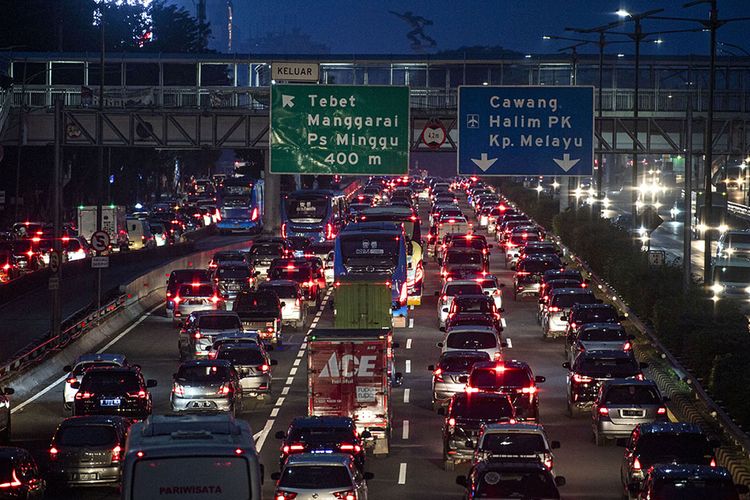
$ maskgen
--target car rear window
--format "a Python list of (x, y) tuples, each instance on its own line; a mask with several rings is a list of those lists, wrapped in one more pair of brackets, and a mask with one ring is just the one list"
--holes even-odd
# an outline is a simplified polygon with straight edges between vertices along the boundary
[(139, 378), (135, 373), (112, 372), (102, 371), (90, 371), (84, 375), (80, 390), (85, 392), (102, 393), (117, 393), (137, 391), (141, 389)]
[(480, 448), (484, 451), (489, 451), (495, 454), (502, 455), (518, 455), (542, 453), (546, 451), (544, 439), (541, 434), (535, 433), (505, 432), (493, 432), (485, 434)]
[(316, 443), (324, 441), (328, 441), (336, 443), (347, 442), (352, 442), (354, 438), (353, 430), (343, 427), (294, 427), (289, 432), (288, 440), (296, 442), (307, 443)]
[(278, 484), (279, 487), (283, 487), (299, 489), (331, 489), (335, 488), (348, 489), (352, 489), (352, 480), (346, 467), (342, 465), (305, 465), (301, 466), (293, 466), (285, 467)]
[(600, 342), (626, 340), (626, 333), (623, 329), (617, 328), (589, 328), (579, 333), (579, 340), (586, 341), (602, 341)]
[(221, 382), (229, 379), (229, 370), (226, 366), (208, 365), (191, 365), (187, 366), (181, 366), (178, 371), (176, 378), (190, 381), (211, 383), (216, 382)]
[(86, 370), (95, 366), (98, 367), (116, 367), (121, 366), (116, 363), (104, 362), (86, 362), (84, 363), (80, 363), (74, 367), (73, 371), (73, 375), (80, 375)]
[(473, 387), (493, 388), (508, 387), (523, 387), (528, 386), (531, 382), (528, 373), (524, 370), (513, 368), (507, 368), (500, 370), (493, 368), (473, 369), (470, 375), (469, 384)]
[(615, 358), (587, 356), (578, 357), (579, 361), (577, 370), (590, 376), (597, 377), (624, 378), (633, 376), (641, 372), (636, 360), (632, 358)]
[(494, 301), (484, 296), (475, 299), (471, 298), (463, 297), (454, 301), (457, 312), (464, 313), (488, 313), (493, 312)]
[(496, 336), (492, 333), (488, 332), (452, 332), (448, 335), (447, 342), (447, 347), (454, 349), (486, 349), (495, 348), (497, 344)]
[(469, 355), (453, 356), (443, 358), (439, 363), (439, 367), (446, 372), (455, 372), (468, 373), (473, 365), (478, 362), (489, 361), (489, 355), (483, 351), (478, 353)]
[(582, 309), (576, 312), (574, 320), (579, 323), (610, 322), (615, 322), (619, 321), (619, 317), (615, 309), (607, 307), (609, 308)]
[(569, 308), (576, 304), (592, 304), (596, 302), (596, 299), (594, 295), (590, 293), (563, 293), (555, 295), (552, 299), (551, 305), (563, 308)]
[(204, 316), (200, 316), (198, 320), (198, 328), (208, 330), (220, 330), (241, 329), (241, 323), (238, 317), (227, 315), (208, 315)]
[(482, 397), (478, 394), (473, 394), (464, 398), (458, 398), (454, 399), (451, 412), (452, 416), (473, 419), (489, 419), (498, 420), (502, 418), (509, 418), (513, 416), (513, 406), (506, 397)]
[(58, 446), (105, 446), (116, 443), (116, 433), (113, 427), (105, 425), (73, 425), (71, 426), (64, 426), (60, 428), (55, 437), (55, 441)]
[(262, 354), (258, 349), (244, 348), (220, 347), (216, 358), (230, 361), (234, 365), (261, 365), (265, 363), (265, 360)]
[(654, 490), (655, 497), (664, 500), (729, 500), (738, 498), (737, 491), (735, 487), (730, 480), (722, 480), (704, 479), (697, 477), (683, 479), (660, 479), (656, 482)]
[(239, 279), (246, 278), (250, 277), (250, 272), (248, 266), (234, 266), (230, 267), (218, 267), (217, 274), (220, 279)]
[(635, 405), (646, 404), (659, 404), (661, 401), (657, 392), (653, 387), (632, 385), (618, 385), (613, 386), (608, 389), (604, 398), (606, 404), (627, 405), (631, 404)]
[(701, 434), (689, 433), (671, 434), (661, 433), (642, 434), (636, 446), (638, 455), (651, 463), (674, 463), (703, 464), (707, 462), (707, 458), (711, 456), (712, 452), (705, 437)]
[(278, 267), (271, 270), (269, 276), (271, 280), (280, 279), (290, 280), (299, 282), (308, 281), (312, 278), (312, 268), (297, 268)]
[(512, 235), (510, 239), (511, 243), (517, 245), (521, 245), (527, 242), (532, 241), (539, 241), (540, 238), (537, 232), (529, 232), (528, 233), (516, 234)]
[(552, 268), (561, 266), (559, 262), (550, 260), (524, 260), (519, 263), (517, 267), (517, 271), (531, 273), (536, 274), (540, 274)]
[(183, 285), (179, 291), (179, 295), (184, 298), (185, 297), (209, 297), (213, 295), (214, 291), (212, 285), (200, 285), (196, 286), (192, 285)]
[(464, 294), (479, 294), (483, 293), (481, 287), (477, 284), (457, 284), (453, 285), (447, 285), (445, 294), (449, 296), (454, 296)]
[(471, 248), (481, 250), (486, 248), (487, 246), (486, 242), (480, 239), (476, 238), (470, 238), (472, 239), (464, 238), (454, 238), (451, 243), (451, 247), (456, 248)]
[(261, 285), (259, 288), (259, 291), (264, 292), (270, 292), (276, 294), (280, 298), (296, 298), (297, 294), (297, 289), (293, 286), (281, 286), (283, 285), (265, 286)]
[(250, 250), (250, 255), (267, 256), (281, 256), (283, 253), (283, 246), (279, 243), (274, 244), (260, 244), (252, 246)]
[(446, 257), (446, 264), (451, 265), (471, 265), (469, 264), (482, 265), (483, 263), (483, 257), (481, 253), (477, 252), (451, 252), (449, 251)]

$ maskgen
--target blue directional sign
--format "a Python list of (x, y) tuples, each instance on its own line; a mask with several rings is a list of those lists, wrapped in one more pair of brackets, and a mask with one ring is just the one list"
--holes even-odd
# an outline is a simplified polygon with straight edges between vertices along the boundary
[(593, 172), (594, 117), (593, 87), (571, 86), (562, 87), (548, 86), (460, 86), (459, 91), (458, 111), (459, 129), (458, 154), (458, 173), (462, 175), (515, 176), (539, 175), (544, 176), (590, 176)]

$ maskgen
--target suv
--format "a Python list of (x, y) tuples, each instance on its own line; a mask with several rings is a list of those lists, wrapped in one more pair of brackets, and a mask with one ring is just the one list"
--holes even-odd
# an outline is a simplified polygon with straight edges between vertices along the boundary
[(546, 285), (549, 281), (562, 279), (569, 280), (574, 280), (580, 283), (582, 287), (588, 286), (588, 282), (584, 280), (579, 270), (571, 269), (562, 269), (558, 268), (556, 269), (551, 269), (544, 272), (541, 279), (539, 290), (540, 297), (546, 293)]
[(286, 239), (275, 237), (264, 237), (255, 240), (248, 253), (250, 263), (256, 271), (261, 273), (260, 276), (265, 276), (270, 268), (272, 261), (276, 258), (286, 257), (288, 255), (292, 255), (293, 251), (291, 244)]
[(208, 266), (209, 270), (214, 270), (223, 265), (242, 265), (249, 266), (247, 257), (245, 253), (237, 250), (229, 250), (227, 251), (221, 251), (214, 253), (214, 254)]
[(77, 357), (73, 364), (64, 366), (63, 371), (67, 374), (64, 386), (64, 408), (71, 411), (73, 404), (75, 395), (77, 391), (71, 387), (73, 383), (80, 382), (85, 371), (90, 368), (97, 366), (112, 366), (116, 367), (127, 366), (128, 363), (124, 355), (118, 354), (109, 354), (105, 353), (101, 354), (96, 353), (94, 354), (84, 354)]
[[(541, 241), (542, 239), (538, 231), (534, 227), (526, 226), (519, 226), (513, 230), (507, 239), (505, 244), (504, 261), (505, 268), (514, 269), (519, 260), (519, 258), (527, 243)], [(552, 257), (557, 257), (557, 253), (542, 253), (538, 255)]]
[(435, 295), (440, 297), (437, 302), (438, 327), (444, 327), (450, 308), (455, 296), (467, 294), (472, 295), (479, 295), (483, 293), (482, 289), (480, 284), (473, 280), (455, 280), (444, 283), (441, 292), (435, 292)]
[(536, 295), (539, 293), (542, 276), (545, 272), (551, 269), (562, 269), (563, 265), (559, 257), (545, 256), (541, 257), (537, 256), (531, 256), (518, 263), (515, 270), (513, 288), (514, 300), (517, 300), (518, 296), (529, 295), (527, 294)]
[(240, 318), (243, 331), (257, 331), (261, 339), (274, 345), (281, 344), (281, 331), (282, 309), (284, 305), (275, 294), (262, 293), (257, 291), (240, 292), (233, 305), (233, 310)]
[(627, 318), (619, 314), (616, 308), (609, 304), (595, 303), (593, 304), (578, 304), (574, 305), (566, 316), (567, 325), (566, 332), (566, 336), (570, 343), (578, 328), (590, 323), (612, 323), (616, 324)]
[(637, 499), (662, 499), (667, 500), (690, 499), (708, 499), (739, 500), (739, 494), (746, 495), (749, 488), (743, 484), (734, 484), (730, 473), (726, 468), (701, 465), (654, 465), (647, 472)]
[(560, 499), (558, 488), (566, 484), (565, 478), (561, 476), (555, 476), (541, 463), (534, 461), (506, 461), (490, 460), (478, 463), (471, 468), (467, 476), (460, 475), (456, 479), (456, 483), (466, 489), (465, 500), (472, 500), (482, 498), (532, 498), (536, 500)]
[(564, 336), (567, 328), (567, 313), (575, 304), (592, 304), (598, 301), (591, 290), (587, 288), (557, 288), (549, 293), (549, 297), (546, 310), (542, 317), (543, 338)]
[(510, 360), (511, 361), (474, 363), (468, 377), (460, 377), (459, 381), (467, 383), (466, 393), (489, 392), (508, 395), (514, 405), (516, 415), (519, 419), (539, 421), (539, 401), (537, 384), (546, 382), (546, 378), (542, 376), (534, 376), (528, 364), (520, 361)]
[(445, 416), (443, 427), (443, 459), (446, 470), (453, 470), (456, 463), (469, 461), (473, 458), (474, 446), (483, 424), (505, 420), (511, 421), (515, 420), (515, 411), (509, 396), (492, 393), (471, 393), (461, 392), (452, 396), (447, 408), (439, 408), (438, 413)]
[(189, 269), (173, 270), (169, 275), (166, 284), (166, 306), (167, 316), (171, 317), (175, 304), (173, 297), (177, 296), (180, 286), (184, 284), (198, 283), (203, 284), (212, 284), (211, 272), (207, 270)]
[(195, 360), (182, 363), (177, 371), (173, 376), (173, 385), (170, 398), (171, 411), (175, 412), (198, 411), (222, 411), (234, 414), (238, 405), (241, 404), (242, 392), (238, 373), (229, 360)]
[(272, 377), (271, 367), (276, 365), (277, 361), (269, 358), (262, 344), (251, 342), (222, 342), (218, 346), (212, 359), (226, 360), (230, 362), (238, 373), (240, 385), (243, 393), (261, 400), (270, 394)]
[(566, 342), (566, 356), (571, 363), (578, 353), (583, 351), (614, 350), (618, 350), (627, 351), (633, 348), (631, 341), (635, 339), (634, 335), (627, 334), (623, 326), (613, 323), (593, 323), (586, 324), (577, 330), (570, 342), (569, 347)]
[(346, 453), (352, 455), (359, 469), (364, 471), (365, 455), (365, 447), (362, 440), (371, 438), (369, 431), (363, 431), (361, 435), (357, 432), (356, 426), (350, 417), (336, 416), (310, 416), (306, 417), (296, 417), (292, 422), (286, 432), (278, 431), (275, 435), (277, 439), (283, 440), (280, 450), (280, 465), (282, 469), (290, 455), (305, 453)]
[(445, 333), (444, 341), (437, 343), (437, 347), (441, 348), (441, 353), (453, 351), (464, 351), (468, 350), (485, 352), (489, 356), (491, 360), (499, 360), (502, 356), (503, 343), (500, 339), (495, 328), (491, 327), (470, 325), (464, 325), (456, 327)]
[(105, 415), (91, 415), (93, 416), (71, 417), (66, 419), (57, 427), (49, 449), (49, 481), (59, 486), (92, 486), (116, 484), (121, 480), (121, 461), (124, 455), (126, 439), (131, 423), (127, 418)]
[(655, 382), (650, 380), (616, 380), (608, 380), (601, 386), (592, 410), (592, 427), (596, 444), (600, 446), (606, 444), (608, 439), (628, 438), (634, 427), (639, 424), (668, 420), (667, 411), (665, 403), (669, 398), (663, 398)]
[(483, 426), (476, 444), (473, 463), (492, 459), (505, 461), (526, 460), (539, 460), (549, 471), (553, 471), (554, 461), (552, 450), (560, 448), (560, 441), (550, 441), (542, 425), (537, 423), (491, 423)]
[(211, 345), (216, 337), (224, 334), (242, 331), (242, 325), (237, 314), (229, 311), (221, 311), (203, 310), (194, 312), (186, 319), (184, 327), (180, 330), (178, 340), (178, 348), (180, 355), (180, 360), (205, 358), (207, 354), (207, 347)]
[(635, 495), (641, 488), (646, 472), (653, 464), (669, 464), (671, 468), (677, 465), (704, 465), (716, 467), (716, 460), (714, 454), (714, 448), (718, 447), (720, 443), (708, 439), (698, 424), (685, 423), (656, 422), (637, 425), (631, 434), (626, 447), (621, 467), (621, 478), (624, 495)]
[(357, 499), (367, 500), (368, 494), (366, 481), (373, 478), (373, 474), (368, 472), (363, 473), (356, 465), (352, 456), (344, 453), (333, 453), (329, 454), (300, 454), (289, 458), (280, 472), (271, 473), (271, 477), (276, 483), (273, 499), (314, 498), (328, 498)]
[(212, 283), (207, 284), (201, 283), (180, 284), (176, 294), (170, 299), (174, 302), (173, 321), (173, 326), (180, 326), (181, 322), (193, 312), (205, 310), (209, 309), (222, 310), (226, 307), (224, 301), (219, 295), (216, 286)]
[(554, 279), (543, 283), (544, 287), (544, 292), (540, 293), (538, 310), (537, 315), (537, 323), (541, 325), (544, 317), (548, 314), (549, 299), (551, 294), (555, 289), (566, 288), (585, 288), (588, 286), (584, 283), (573, 279)]
[(488, 268), (485, 255), (479, 250), (471, 248), (459, 248), (449, 247), (445, 253), (445, 257), (442, 262), (441, 276), (445, 279), (449, 272), (454, 271), (460, 271), (466, 273), (477, 273), (486, 272)]
[(589, 407), (593, 404), (597, 397), (600, 385), (607, 380), (616, 379), (632, 379), (643, 380), (642, 370), (648, 366), (646, 363), (639, 363), (635, 358), (632, 351), (585, 351), (578, 354), (573, 363), (565, 362), (561, 365), (568, 370), (567, 385), (567, 410), (568, 416), (574, 416), (578, 409)]
[(296, 281), (288, 280), (272, 280), (262, 283), (258, 288), (258, 292), (269, 292), (275, 294), (283, 304), (282, 309), (282, 325), (287, 324), (291, 324), (295, 329), (300, 330), (304, 328), (307, 314), (307, 307), (303, 304), (304, 298), (302, 291), (299, 285)]
[(432, 404), (434, 410), (447, 404), (452, 396), (457, 393), (464, 391), (465, 387), (465, 381), (459, 380), (463, 377), (468, 376), (472, 366), (476, 363), (490, 360), (489, 355), (482, 351), (458, 351), (452, 351), (444, 352), (440, 357), (437, 365), (429, 365), (428, 369), (432, 374)]
[(301, 263), (289, 263), (282, 266), (272, 266), (267, 277), (270, 281), (279, 280), (288, 280), (296, 282), (302, 290), (305, 301), (305, 307), (309, 308), (318, 306), (322, 300), (323, 294), (321, 289), (320, 282), (317, 278), (317, 273), (311, 264), (303, 262)]
[(96, 366), (85, 371), (82, 381), (71, 384), (72, 388), (78, 390), (74, 398), (73, 412), (74, 416), (89, 415), (114, 415), (137, 419), (143, 419), (150, 415), (152, 410), (152, 398), (148, 389), (156, 386), (158, 381), (151, 379), (145, 380), (138, 366), (112, 367), (104, 367)]

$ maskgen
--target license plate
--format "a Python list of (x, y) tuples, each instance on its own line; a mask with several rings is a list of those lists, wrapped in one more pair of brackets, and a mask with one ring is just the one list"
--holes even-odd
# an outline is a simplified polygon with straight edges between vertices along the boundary
[(641, 410), (622, 410), (622, 413), (621, 411), (623, 417), (644, 417), (645, 415), (645, 411)]
[(100, 405), (104, 407), (119, 407), (121, 403), (121, 399), (119, 398), (112, 398), (110, 399), (104, 399), (100, 400)]
[(310, 453), (315, 454), (331, 454), (334, 452), (331, 450), (323, 449), (321, 450), (311, 450)]
[(211, 401), (194, 401), (189, 404), (190, 409), (191, 408), (196, 409), (201, 409), (214, 408), (216, 407), (216, 403)]
[(98, 478), (98, 474), (96, 473), (71, 473), (71, 479), (75, 481), (80, 481), (97, 480)]
[(205, 302), (204, 301), (203, 299), (190, 299), (188, 302), (188, 304), (193, 305), (201, 305)]

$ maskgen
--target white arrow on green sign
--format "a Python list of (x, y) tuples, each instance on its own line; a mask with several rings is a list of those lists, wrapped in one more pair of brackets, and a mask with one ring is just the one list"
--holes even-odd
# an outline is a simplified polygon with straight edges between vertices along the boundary
[(402, 86), (280, 85), (272, 85), (270, 121), (270, 168), (272, 173), (299, 174), (399, 175), (408, 173), (410, 120), (409, 111), (409, 88)]

